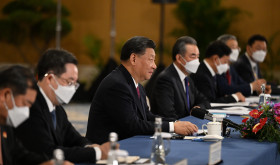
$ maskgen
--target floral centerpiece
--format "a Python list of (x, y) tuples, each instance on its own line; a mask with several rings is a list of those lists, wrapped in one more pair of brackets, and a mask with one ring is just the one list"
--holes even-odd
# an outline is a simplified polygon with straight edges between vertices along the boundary
[(278, 144), (278, 149), (280, 153), (280, 103), (275, 104), (273, 103), (267, 103), (260, 106), (259, 105), (259, 109), (255, 109), (253, 110), (249, 113), (250, 117), (243, 119), (242, 122), (240, 132), (243, 138), (255, 138), (259, 140), (260, 141), (264, 141), (277, 142)]

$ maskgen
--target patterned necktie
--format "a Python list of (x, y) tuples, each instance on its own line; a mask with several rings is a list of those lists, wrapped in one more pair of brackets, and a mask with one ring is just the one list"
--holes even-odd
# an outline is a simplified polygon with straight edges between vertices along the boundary
[(186, 91), (187, 103), (188, 110), (190, 111), (190, 105), (189, 96), (189, 92), (188, 85), (189, 87), (188, 78), (187, 76), (184, 80), (185, 80), (185, 87)]
[(253, 72), (255, 80), (259, 79), (258, 78), (257, 73), (257, 66), (254, 66), (253, 68)]
[(53, 110), (51, 113), (53, 125), (55, 130), (56, 128), (56, 110)]
[(140, 95), (139, 86), (138, 85), (136, 89), (137, 91), (138, 97), (140, 100)]

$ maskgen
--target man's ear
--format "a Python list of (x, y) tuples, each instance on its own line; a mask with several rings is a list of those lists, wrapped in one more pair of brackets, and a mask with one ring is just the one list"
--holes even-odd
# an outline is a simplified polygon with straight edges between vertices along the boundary
[(133, 53), (130, 55), (130, 59), (129, 59), (131, 64), (134, 65), (136, 64), (136, 55), (137, 54)]
[(249, 56), (253, 53), (251, 53), (251, 48), (248, 44), (246, 47), (246, 51)]
[(176, 56), (175, 57), (177, 62), (183, 64), (181, 59), (179, 58), (182, 58), (180, 54), (176, 54)]
[(217, 64), (220, 64), (218, 62), (219, 56), (217, 55), (213, 55), (212, 57), (213, 61)]
[(53, 73), (49, 72), (51, 73), (47, 73), (45, 74), (43, 80), (44, 78), (46, 82), (49, 83), (50, 83), (50, 82), (53, 77)]
[(0, 91), (0, 101), (3, 102), (7, 102), (7, 98), (8, 100), (11, 99), (11, 89), (9, 88), (5, 88), (1, 90)]

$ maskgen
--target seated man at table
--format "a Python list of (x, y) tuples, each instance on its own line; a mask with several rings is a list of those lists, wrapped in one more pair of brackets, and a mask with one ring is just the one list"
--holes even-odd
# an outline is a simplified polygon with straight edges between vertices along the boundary
[[(263, 62), (266, 56), (267, 52), (267, 41), (265, 37), (257, 34), (250, 37), (247, 44), (246, 48), (246, 52), (235, 62), (233, 66), (234, 66), (237, 72), (242, 79), (248, 83), (250, 83), (256, 80), (261, 79), (262, 79), (261, 71), (260, 70), (259, 63)], [(275, 85), (272, 86), (272, 90), (271, 92), (271, 87), (270, 85), (266, 85), (266, 93), (280, 94), (280, 89)]]
[[(104, 142), (108, 137), (110, 132), (116, 132), (119, 136), (119, 140), (131, 137), (135, 135), (152, 135), (154, 132), (154, 121), (156, 116), (150, 112), (147, 105), (145, 92), (140, 82), (150, 79), (153, 72), (156, 68), (155, 61), (155, 45), (153, 41), (145, 37), (141, 37), (137, 36), (130, 39), (123, 46), (121, 53), (121, 65), (109, 74), (101, 83), (96, 92), (90, 108), (86, 137), (93, 142), (100, 144)], [(163, 132), (173, 132), (184, 135), (188, 135), (197, 131), (197, 126), (189, 122), (183, 121), (173, 122), (163, 121), (162, 128)]]
[[(36, 84), (34, 76), (29, 69), (19, 65), (12, 65), (14, 66), (5, 67), (1, 68), (0, 75), (0, 127), (0, 164), (8, 165), (21, 164), (36, 165), (41, 163), (41, 165), (51, 165), (55, 163), (49, 159), (46, 154), (34, 153), (30, 152), (24, 148), (18, 139), (16, 138), (14, 130), (17, 127), (29, 117), (29, 108), (35, 100), (37, 92), (36, 91)], [(64, 163), (72, 164), (68, 162)]]
[(199, 50), (196, 41), (191, 37), (187, 36), (183, 36), (177, 40), (173, 47), (172, 54), (173, 63), (160, 74), (157, 79), (154, 86), (151, 99), (151, 109), (153, 113), (165, 117), (169, 117), (179, 119), (190, 115), (191, 110), (198, 107), (202, 108), (207, 109), (211, 108), (210, 103), (204, 95), (198, 91), (189, 75), (196, 72), (199, 65)]
[(263, 79), (258, 79), (250, 83), (245, 82), (239, 75), (236, 71), (232, 64), (237, 61), (240, 49), (238, 45), (237, 38), (234, 36), (229, 34), (225, 34), (216, 39), (224, 43), (230, 48), (231, 48), (232, 52), (230, 55), (229, 66), (230, 66), (229, 70), (221, 75), (217, 75), (217, 86), (218, 90), (220, 93), (220, 95), (232, 94), (237, 92), (241, 92), (244, 96), (251, 96), (255, 90), (256, 95), (257, 94), (261, 93), (261, 85), (267, 82)]
[(191, 74), (191, 78), (193, 79), (195, 84), (199, 91), (205, 95), (210, 101), (210, 102), (219, 103), (231, 103), (241, 101), (245, 102), (245, 97), (239, 92), (236, 93), (231, 95), (219, 95), (219, 92), (217, 88), (217, 84), (216, 75), (225, 73), (228, 69), (229, 68), (228, 64), (229, 56), (231, 52), (231, 49), (221, 41), (215, 41), (211, 43), (210, 44), (206, 50), (205, 58), (204, 60), (200, 65), (196, 73), (195, 74)]
[[(75, 93), (78, 86), (77, 79), (78, 81), (78, 74), (77, 61), (76, 57), (69, 52), (64, 50), (48, 49), (41, 57), (37, 65), (38, 81), (36, 90), (38, 94), (34, 103), (30, 110), (30, 118), (18, 128), (16, 130), (17, 135), (27, 149), (36, 152), (42, 152), (46, 154), (51, 158), (55, 149), (60, 148), (64, 153), (65, 159), (75, 163), (94, 163), (99, 159), (106, 159), (110, 146), (108, 142), (102, 145), (94, 145), (84, 137), (80, 135), (68, 120), (65, 110), (61, 105), (69, 103), (70, 99)], [(108, 141), (108, 136), (107, 138), (103, 141)]]

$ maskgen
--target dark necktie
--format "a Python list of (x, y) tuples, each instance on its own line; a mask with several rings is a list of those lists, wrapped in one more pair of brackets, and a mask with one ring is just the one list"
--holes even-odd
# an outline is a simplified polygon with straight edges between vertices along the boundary
[(136, 89), (137, 91), (138, 97), (140, 100), (140, 95), (139, 86), (138, 85)]
[(56, 128), (56, 110), (53, 110), (51, 113), (53, 125), (55, 130)]
[(229, 69), (226, 73), (226, 77), (228, 82), (228, 85), (231, 85), (231, 77)]
[(189, 92), (188, 85), (189, 87), (188, 78), (187, 76), (184, 80), (185, 80), (185, 87), (186, 91), (187, 103), (188, 110), (190, 111), (190, 107), (189, 96)]

